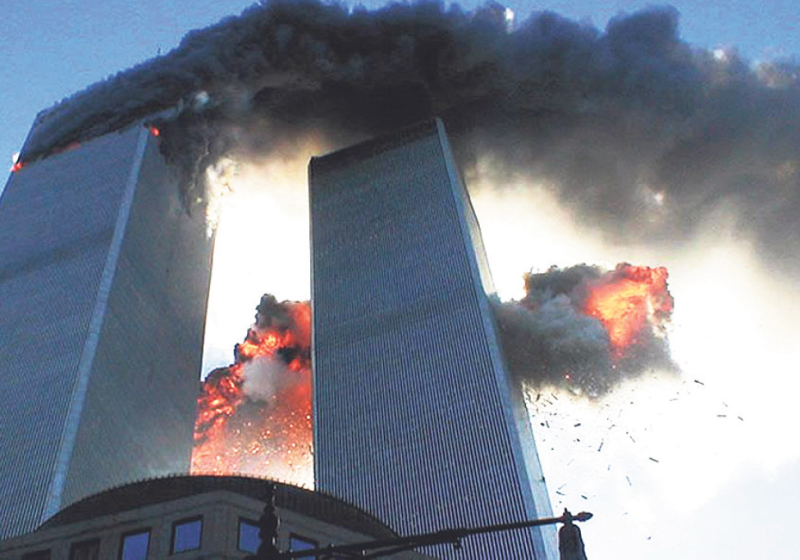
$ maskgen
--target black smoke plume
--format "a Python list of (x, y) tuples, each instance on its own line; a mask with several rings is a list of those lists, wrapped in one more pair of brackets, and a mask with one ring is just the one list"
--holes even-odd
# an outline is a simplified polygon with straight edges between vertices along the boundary
[(497, 4), (472, 12), (435, 2), (395, 4), (373, 11), (305, 0), (267, 0), (213, 26), (187, 35), (175, 50), (88, 88), (49, 111), (23, 150), (22, 160), (33, 160), (66, 145), (118, 127), (155, 112), (175, 108), (165, 119), (164, 150), (186, 173), (184, 196), (188, 203), (203, 199), (202, 171), (225, 155), (240, 157), (269, 156), (303, 135), (313, 132), (333, 148), (437, 114), (444, 119), (468, 179), (480, 158), (497, 188), (513, 177), (551, 185), (561, 200), (608, 235), (671, 246), (687, 241), (722, 210), (743, 236), (753, 239), (775, 268), (799, 269), (800, 212), (800, 91), (797, 65), (789, 61), (752, 65), (734, 52), (711, 52), (688, 45), (680, 39), (677, 10), (666, 6), (614, 17), (604, 31), (548, 12), (535, 13), (510, 32)]

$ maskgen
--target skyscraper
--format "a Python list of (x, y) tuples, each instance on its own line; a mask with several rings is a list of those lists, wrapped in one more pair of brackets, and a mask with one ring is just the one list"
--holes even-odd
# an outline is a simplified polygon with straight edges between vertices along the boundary
[(91, 493), (133, 480), (171, 472), (188, 472), (204, 329), (212, 245), (202, 216), (188, 214), (181, 202), (174, 173), (159, 153), (156, 139), (139, 123), (30, 164), (11, 176), (0, 200), (0, 379), (0, 538), (27, 532), (60, 508)]
[[(312, 340), (315, 396), (315, 476), (318, 488), (362, 507), (395, 526), (402, 535), (456, 526), (473, 526), (550, 516), (551, 510), (524, 403), (505, 366), (488, 300), (494, 291), (475, 213), (456, 167), (441, 121), (435, 120), (310, 161), (309, 170), (312, 241)], [(554, 558), (555, 529), (545, 528), (480, 538), (466, 544), (457, 558)]]

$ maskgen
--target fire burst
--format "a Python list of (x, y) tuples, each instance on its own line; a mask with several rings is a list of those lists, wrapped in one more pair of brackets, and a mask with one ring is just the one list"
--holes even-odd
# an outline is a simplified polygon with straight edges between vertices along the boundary
[(192, 473), (224, 475), (237, 473), (271, 477), (302, 485), (311, 485), (313, 476), (311, 448), (312, 436), (310, 351), (310, 310), (307, 303), (277, 302), (270, 296), (265, 296), (260, 306), (256, 325), (249, 330), (246, 339), (235, 348), (235, 364), (213, 371), (202, 384), (195, 430), (195, 443), (192, 459)]
[(526, 294), (523, 300), (494, 305), (506, 361), (515, 377), (532, 387), (563, 386), (576, 394), (599, 396), (613, 390), (620, 382), (652, 371), (677, 372), (677, 365), (672, 361), (667, 338), (673, 303), (667, 284), (668, 274), (666, 268), (639, 266), (622, 263), (610, 272), (596, 266), (581, 264), (565, 268), (553, 267), (544, 272), (524, 275)]
[(661, 267), (653, 268), (620, 263), (616, 269), (591, 284), (584, 308), (584, 312), (600, 320), (606, 328), (615, 357), (621, 357), (629, 347), (637, 345), (640, 341), (638, 337), (643, 333), (663, 334), (664, 323), (669, 318), (673, 308), (673, 300), (667, 288), (668, 269)]

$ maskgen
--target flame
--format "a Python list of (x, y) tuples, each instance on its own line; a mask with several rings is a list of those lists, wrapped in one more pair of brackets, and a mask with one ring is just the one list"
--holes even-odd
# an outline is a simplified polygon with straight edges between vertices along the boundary
[(60, 154), (74, 150), (80, 148), (81, 146), (80, 142), (75, 141), (70, 143), (66, 145), (57, 147), (52, 150), (52, 155)]
[(159, 137), (160, 135), (160, 130), (155, 126), (150, 126), (149, 129), (150, 132), (153, 137)]
[[(308, 303), (281, 303), (290, 318), (287, 324), (251, 328), (244, 341), (235, 347), (236, 362), (228, 367), (215, 370), (202, 384), (195, 429), (195, 444), (192, 457), (192, 473), (221, 475), (237, 473), (271, 477), (310, 487), (313, 480), (311, 447), (312, 435), (310, 346), (310, 309)], [(284, 366), (281, 370), (282, 379), (265, 398), (247, 394), (247, 366), (259, 360), (271, 360)]]
[(618, 358), (624, 355), (626, 349), (638, 343), (640, 334), (647, 332), (662, 333), (673, 308), (673, 300), (667, 288), (668, 271), (663, 267), (633, 266), (622, 262), (615, 270), (603, 276), (589, 286), (589, 293), (585, 303), (584, 312), (600, 320), (608, 332), (614, 356)]
[(19, 171), (24, 167), (25, 163), (21, 160), (17, 160), (12, 166), (10, 169), (10, 172), (15, 173)]

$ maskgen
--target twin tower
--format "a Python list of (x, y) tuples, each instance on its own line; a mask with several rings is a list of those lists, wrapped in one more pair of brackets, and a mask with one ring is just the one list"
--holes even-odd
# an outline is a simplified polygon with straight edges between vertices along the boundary
[[(434, 120), (312, 160), (309, 167), (312, 261), (315, 480), (317, 489), (344, 499), (380, 517), (403, 535), (454, 527), (512, 522), (551, 515), (550, 506), (524, 403), (505, 366), (488, 300), (493, 288), (478, 224), (440, 120)], [(85, 496), (137, 479), (188, 471), (213, 243), (201, 216), (188, 215), (180, 200), (176, 174), (159, 153), (157, 141), (140, 123), (31, 164), (12, 175), (0, 200), (0, 519), (0, 539), (30, 531), (61, 508)], [(460, 558), (555, 558), (553, 529), (534, 529), (472, 539), (460, 553), (440, 552)]]

